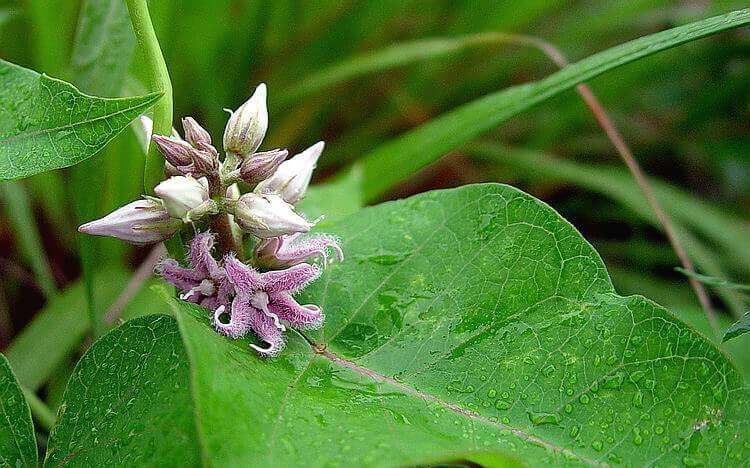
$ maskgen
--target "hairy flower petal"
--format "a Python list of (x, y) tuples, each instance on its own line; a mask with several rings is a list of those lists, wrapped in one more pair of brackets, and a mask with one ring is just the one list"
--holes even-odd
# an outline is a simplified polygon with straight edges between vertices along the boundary
[(181, 267), (175, 259), (165, 259), (156, 266), (155, 271), (166, 280), (177, 287), (183, 292), (179, 296), (184, 300), (195, 303), (212, 310), (222, 306), (228, 307), (234, 294), (234, 288), (228, 279), (224, 269), (220, 267), (211, 254), (214, 243), (214, 237), (210, 232), (197, 234), (190, 244), (190, 268)]
[(265, 348), (252, 344), (249, 346), (263, 356), (270, 357), (277, 355), (284, 347), (284, 342), (282, 332), (275, 324), (273, 319), (261, 313), (257, 313), (252, 315), (250, 320), (252, 329), (259, 338), (269, 345)]
[(272, 312), (282, 319), (287, 321), (296, 328), (305, 329), (312, 329), (320, 327), (324, 321), (324, 316), (320, 308), (315, 305), (301, 305), (293, 298), (288, 294), (273, 294), (270, 298), (269, 307)]
[[(227, 311), (223, 305), (214, 310), (213, 321), (214, 327), (219, 333), (232, 338), (238, 338), (247, 334), (252, 328), (252, 322), (251, 317), (258, 314), (258, 311), (244, 301), (235, 301), (231, 304), (231, 311)], [(221, 316), (226, 313), (229, 315), (229, 320), (226, 324), (221, 321)]]
[(262, 274), (265, 289), (270, 293), (285, 292), (292, 294), (301, 290), (320, 276), (321, 272), (317, 266), (309, 264), (303, 263), (284, 270), (270, 271)]

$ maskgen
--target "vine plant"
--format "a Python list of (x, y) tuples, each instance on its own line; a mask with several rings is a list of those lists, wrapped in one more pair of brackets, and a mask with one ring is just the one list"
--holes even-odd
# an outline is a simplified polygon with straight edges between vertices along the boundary
[[(508, 185), (476, 184), (361, 208), (358, 200), (373, 198), (394, 182), (389, 165), (398, 157), (413, 171), (520, 112), (615, 67), (668, 48), (750, 22), (750, 10), (742, 10), (637, 39), (568, 66), (541, 81), (507, 89), (466, 104), (386, 144), (364, 158), (364, 163), (324, 186), (308, 187), (325, 144), (318, 142), (290, 158), (288, 149), (260, 150), (269, 126), (266, 85), (260, 83), (247, 101), (229, 114), (220, 145), (193, 117), (182, 118), (182, 134), (172, 128), (173, 98), (169, 75), (144, 0), (126, 0), (130, 21), (147, 67), (150, 93), (124, 99), (84, 95), (69, 83), (2, 61), (0, 65), (0, 179), (9, 180), (80, 163), (97, 152), (138, 117), (146, 143), (143, 197), (79, 227), (84, 234), (111, 236), (137, 245), (166, 244), (169, 252), (154, 268), (163, 281), (155, 287), (168, 314), (141, 314), (98, 338), (75, 366), (55, 415), (3, 357), (0, 364), (0, 466), (34, 467), (38, 464), (32, 413), (39, 426), (50, 428), (44, 467), (139, 466), (363, 466), (605, 467), (746, 466), (750, 456), (750, 391), (742, 375), (722, 349), (644, 296), (618, 296), (599, 254), (573, 227), (546, 204)], [(747, 330), (747, 316), (731, 328), (726, 340), (738, 337)], [(332, 205), (332, 221), (304, 216), (305, 210), (318, 215)]]

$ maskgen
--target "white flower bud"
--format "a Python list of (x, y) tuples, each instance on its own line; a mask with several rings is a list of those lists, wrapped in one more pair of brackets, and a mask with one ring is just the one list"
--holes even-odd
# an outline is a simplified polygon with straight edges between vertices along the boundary
[(179, 228), (182, 224), (179, 220), (172, 218), (158, 199), (147, 198), (135, 201), (118, 209), (102, 218), (85, 224), (79, 227), (79, 231), (91, 235), (108, 236), (120, 239), (136, 245), (146, 245), (163, 241), (171, 237)]
[(287, 202), (293, 204), (302, 199), (311, 179), (318, 160), (324, 148), (324, 142), (320, 141), (299, 154), (288, 160), (283, 162), (272, 176), (259, 184), (256, 188), (254, 192), (263, 194), (274, 193), (278, 194)]
[(171, 216), (185, 221), (189, 221), (188, 213), (193, 210), (199, 207), (209, 200), (209, 194), (207, 181), (203, 178), (197, 180), (190, 176), (175, 176), (161, 182), (155, 187), (154, 191), (163, 201), (167, 211)]
[(313, 225), (293, 211), (293, 207), (277, 195), (270, 194), (264, 195), (253, 193), (248, 193), (240, 197), (234, 206), (234, 215), (236, 223), (245, 231), (250, 232), (260, 238), (269, 238), (299, 232), (308, 232)]
[(260, 146), (268, 128), (268, 117), (266, 101), (267, 93), (265, 84), (261, 83), (250, 98), (231, 115), (224, 132), (223, 142), (225, 152), (244, 156), (255, 152)]

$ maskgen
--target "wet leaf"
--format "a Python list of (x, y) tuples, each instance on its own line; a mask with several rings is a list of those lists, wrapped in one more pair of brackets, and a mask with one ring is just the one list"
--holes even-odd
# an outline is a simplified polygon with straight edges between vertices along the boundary
[(83, 94), (70, 84), (0, 60), (0, 180), (17, 179), (50, 170), (74, 165), (94, 155), (119, 133), (135, 118), (147, 109), (161, 94), (155, 94), (126, 98), (99, 98)]
[(135, 467), (139, 466), (184, 467), (200, 466), (190, 395), (188, 369), (183, 347), (174, 320), (170, 317), (161, 315), (138, 318), (107, 334), (90, 349), (78, 364), (67, 386), (57, 423), (50, 438), (44, 467)]
[(37, 468), (37, 452), (33, 425), (30, 412), (20, 387), (5, 357), (0, 353), (0, 468)]
[(480, 185), (426, 194), (366, 209), (328, 229), (343, 239), (347, 261), (334, 265), (306, 293), (302, 302), (320, 304), (328, 317), (324, 328), (310, 337), (318, 344), (315, 349), (291, 332), (285, 352), (274, 360), (259, 359), (247, 346), (248, 341), (223, 339), (211, 329), (206, 310), (183, 303), (174, 303), (192, 371), (192, 390), (203, 451), (215, 466), (329, 466), (391, 467), (416, 465), (428, 458), (443, 458), (458, 451), (474, 450), (509, 454), (531, 466), (660, 466), (740, 464), (750, 456), (747, 390), (736, 370), (714, 346), (661, 307), (640, 296), (617, 296), (598, 254), (571, 225), (543, 203), (509, 186)]

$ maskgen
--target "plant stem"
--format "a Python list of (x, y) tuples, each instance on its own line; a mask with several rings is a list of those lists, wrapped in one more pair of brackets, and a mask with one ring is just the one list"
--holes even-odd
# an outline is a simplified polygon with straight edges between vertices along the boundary
[(22, 392), (28, 404), (32, 414), (41, 427), (45, 429), (47, 432), (51, 431), (56, 419), (55, 415), (51, 409), (33, 392), (22, 386)]
[[(172, 131), (173, 109), (173, 91), (170, 77), (151, 19), (148, 9), (147, 0), (126, 0), (128, 10), (138, 45), (142, 52), (148, 71), (150, 91), (163, 92), (162, 97), (155, 103), (153, 113), (153, 135), (171, 135)], [(154, 188), (164, 177), (164, 159), (154, 144), (149, 140), (144, 172), (144, 191), (153, 195)], [(164, 243), (170, 255), (174, 258), (180, 259), (184, 257), (184, 249), (179, 232)]]
[(211, 229), (216, 235), (216, 244), (218, 257), (222, 257), (229, 253), (235, 253), (240, 260), (244, 257), (241, 244), (236, 242), (231, 228), (231, 224), (229, 220), (229, 216), (225, 211), (215, 216), (211, 224)]
[[(153, 114), (153, 134), (170, 135), (172, 130), (173, 106), (173, 94), (171, 82), (166, 64), (150, 17), (146, 0), (126, 0), (130, 18), (134, 30), (138, 45), (142, 52), (147, 67), (150, 91), (163, 92), (162, 97), (155, 103)], [(149, 142), (149, 148), (146, 160), (144, 174), (144, 190), (153, 195), (153, 187), (163, 178), (164, 160), (162, 156), (154, 145)]]
[(136, 270), (126, 286), (120, 293), (115, 301), (109, 307), (104, 316), (104, 321), (108, 326), (112, 326), (120, 317), (123, 311), (141, 289), (146, 281), (152, 276), (155, 266), (160, 259), (167, 254), (164, 244), (160, 243), (153, 247), (147, 257)]

